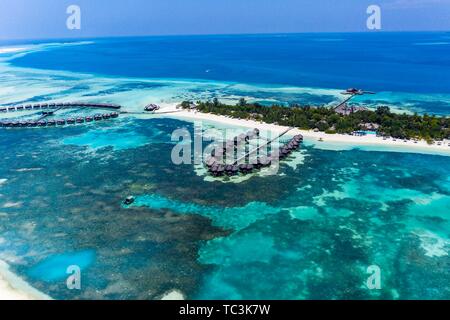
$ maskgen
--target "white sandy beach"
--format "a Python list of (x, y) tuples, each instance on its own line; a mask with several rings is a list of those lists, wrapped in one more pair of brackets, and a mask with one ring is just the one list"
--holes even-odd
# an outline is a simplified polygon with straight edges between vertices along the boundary
[(49, 296), (42, 293), (32, 287), (27, 283), (10, 271), (8, 265), (4, 262), (0, 260), (0, 300), (48, 300), (52, 299)]
[[(436, 143), (431, 145), (423, 140), (416, 142), (409, 140), (405, 142), (400, 139), (395, 140), (391, 138), (384, 140), (374, 135), (358, 136), (339, 134), (327, 134), (323, 132), (318, 132), (295, 129), (288, 133), (291, 135), (302, 134), (306, 140), (315, 144), (320, 148), (320, 144), (332, 143), (335, 144), (337, 149), (343, 148), (344, 149), (354, 147), (373, 147), (374, 150), (400, 152), (406, 152), (430, 154), (450, 155), (450, 140), (444, 140), (440, 146)], [(283, 126), (241, 119), (237, 119), (224, 116), (209, 114), (193, 111), (177, 109), (177, 104), (167, 104), (162, 106), (160, 112), (175, 111), (179, 111), (172, 114), (161, 114), (164, 116), (192, 121), (203, 121), (211, 123), (215, 122), (223, 125), (250, 128), (256, 128), (267, 131), (276, 132), (282, 132), (288, 128)]]

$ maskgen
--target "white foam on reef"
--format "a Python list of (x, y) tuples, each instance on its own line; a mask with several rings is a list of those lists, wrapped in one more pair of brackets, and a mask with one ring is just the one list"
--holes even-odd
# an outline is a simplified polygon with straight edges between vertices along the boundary
[(6, 179), (0, 179), (0, 186), (4, 185), (8, 180)]
[(450, 245), (450, 240), (443, 238), (436, 234), (429, 231), (424, 231), (422, 232), (414, 232), (414, 234), (418, 236), (420, 240), (421, 244), (421, 248), (425, 251), (425, 255), (429, 257), (441, 257), (449, 255)]
[(24, 51), (28, 49), (25, 47), (1, 47), (0, 50), (0, 54), (10, 53), (14, 53)]
[(49, 50), (60, 47), (68, 46), (72, 46), (85, 45), (95, 43), (92, 41), (76, 41), (72, 42), (58, 42), (35, 44), (30, 44), (24, 45), (17, 47), (0, 47), (0, 54), (12, 54), (14, 55), (9, 55), (5, 57), (1, 57), (0, 61), (6, 61), (10, 60), (35, 52)]

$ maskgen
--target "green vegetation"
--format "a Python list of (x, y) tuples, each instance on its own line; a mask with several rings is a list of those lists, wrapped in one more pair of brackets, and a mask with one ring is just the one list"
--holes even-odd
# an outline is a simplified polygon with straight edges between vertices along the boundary
[[(429, 141), (450, 138), (450, 118), (416, 114), (412, 115), (394, 113), (387, 107), (380, 107), (374, 111), (366, 110), (355, 112), (349, 115), (342, 115), (327, 107), (317, 107), (294, 105), (288, 107), (279, 105), (265, 106), (255, 103), (247, 103), (243, 98), (235, 105), (225, 105), (215, 99), (211, 102), (197, 102), (197, 110), (201, 112), (227, 116), (242, 119), (248, 119), (287, 126), (291, 126), (306, 130), (314, 129), (329, 133), (350, 133), (360, 130), (375, 130), (381, 135), (402, 139), (423, 139)], [(182, 108), (189, 108), (192, 102), (186, 101), (182, 103)]]

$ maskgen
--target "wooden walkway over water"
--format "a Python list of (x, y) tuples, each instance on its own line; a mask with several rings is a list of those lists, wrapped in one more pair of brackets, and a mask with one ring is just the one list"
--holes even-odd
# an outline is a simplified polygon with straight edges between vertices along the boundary
[(275, 141), (279, 139), (290, 131), (294, 129), (294, 127), (290, 127), (284, 131), (276, 137), (272, 139), (268, 140), (260, 146), (250, 151), (243, 156), (237, 159), (233, 164), (233, 165), (237, 165), (238, 164), (243, 160), (244, 160), (250, 156), (250, 155), (255, 153), (259, 151), (261, 149), (265, 147)]

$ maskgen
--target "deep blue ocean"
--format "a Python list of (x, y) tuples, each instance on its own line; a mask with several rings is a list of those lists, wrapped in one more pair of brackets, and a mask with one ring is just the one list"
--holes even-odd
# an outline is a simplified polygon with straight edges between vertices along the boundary
[(28, 55), (13, 61), (16, 66), (93, 73), (116, 76), (133, 77), (197, 79), (228, 81), (242, 83), (273, 84), (339, 89), (339, 88), (360, 87), (369, 90), (420, 93), (450, 93), (450, 33), (441, 32), (435, 33), (337, 33), (259, 35), (179, 36), (105, 39), (88, 39), (95, 42), (86, 46), (68, 47)]
[[(116, 120), (62, 128), (0, 129), (0, 260), (6, 261), (16, 273), (38, 289), (58, 299), (158, 299), (175, 289), (190, 299), (450, 299), (450, 163), (449, 156), (390, 151), (382, 148), (359, 147), (306, 141), (301, 151), (281, 165), (279, 175), (257, 176), (238, 182), (209, 179), (194, 164), (176, 165), (171, 161), (171, 132), (182, 127), (194, 132), (192, 123), (178, 119), (162, 118), (145, 119), (122, 115)], [(341, 99), (340, 91), (348, 87), (360, 87), (378, 92), (375, 96), (358, 98), (359, 103), (376, 104), (385, 103), (404, 111), (450, 114), (450, 33), (365, 33), (361, 34), (316, 34), (162, 37), (71, 40), (7, 42), (0, 46), (27, 47), (25, 52), (0, 55), (0, 105), (47, 101), (83, 101), (120, 103), (127, 110), (140, 111), (146, 103), (167, 103), (216, 97), (232, 101), (240, 97), (263, 102), (333, 104)], [(67, 269), (71, 265), (80, 266), (82, 276), (82, 290), (70, 290), (66, 287)], [(381, 268), (381, 290), (369, 290), (367, 268), (373, 264)], [(121, 203), (129, 195), (136, 196), (136, 202), (128, 208)], [(64, 111), (75, 118), (85, 111), (76, 109)], [(215, 130), (219, 133), (226, 129), (214, 123)]]

